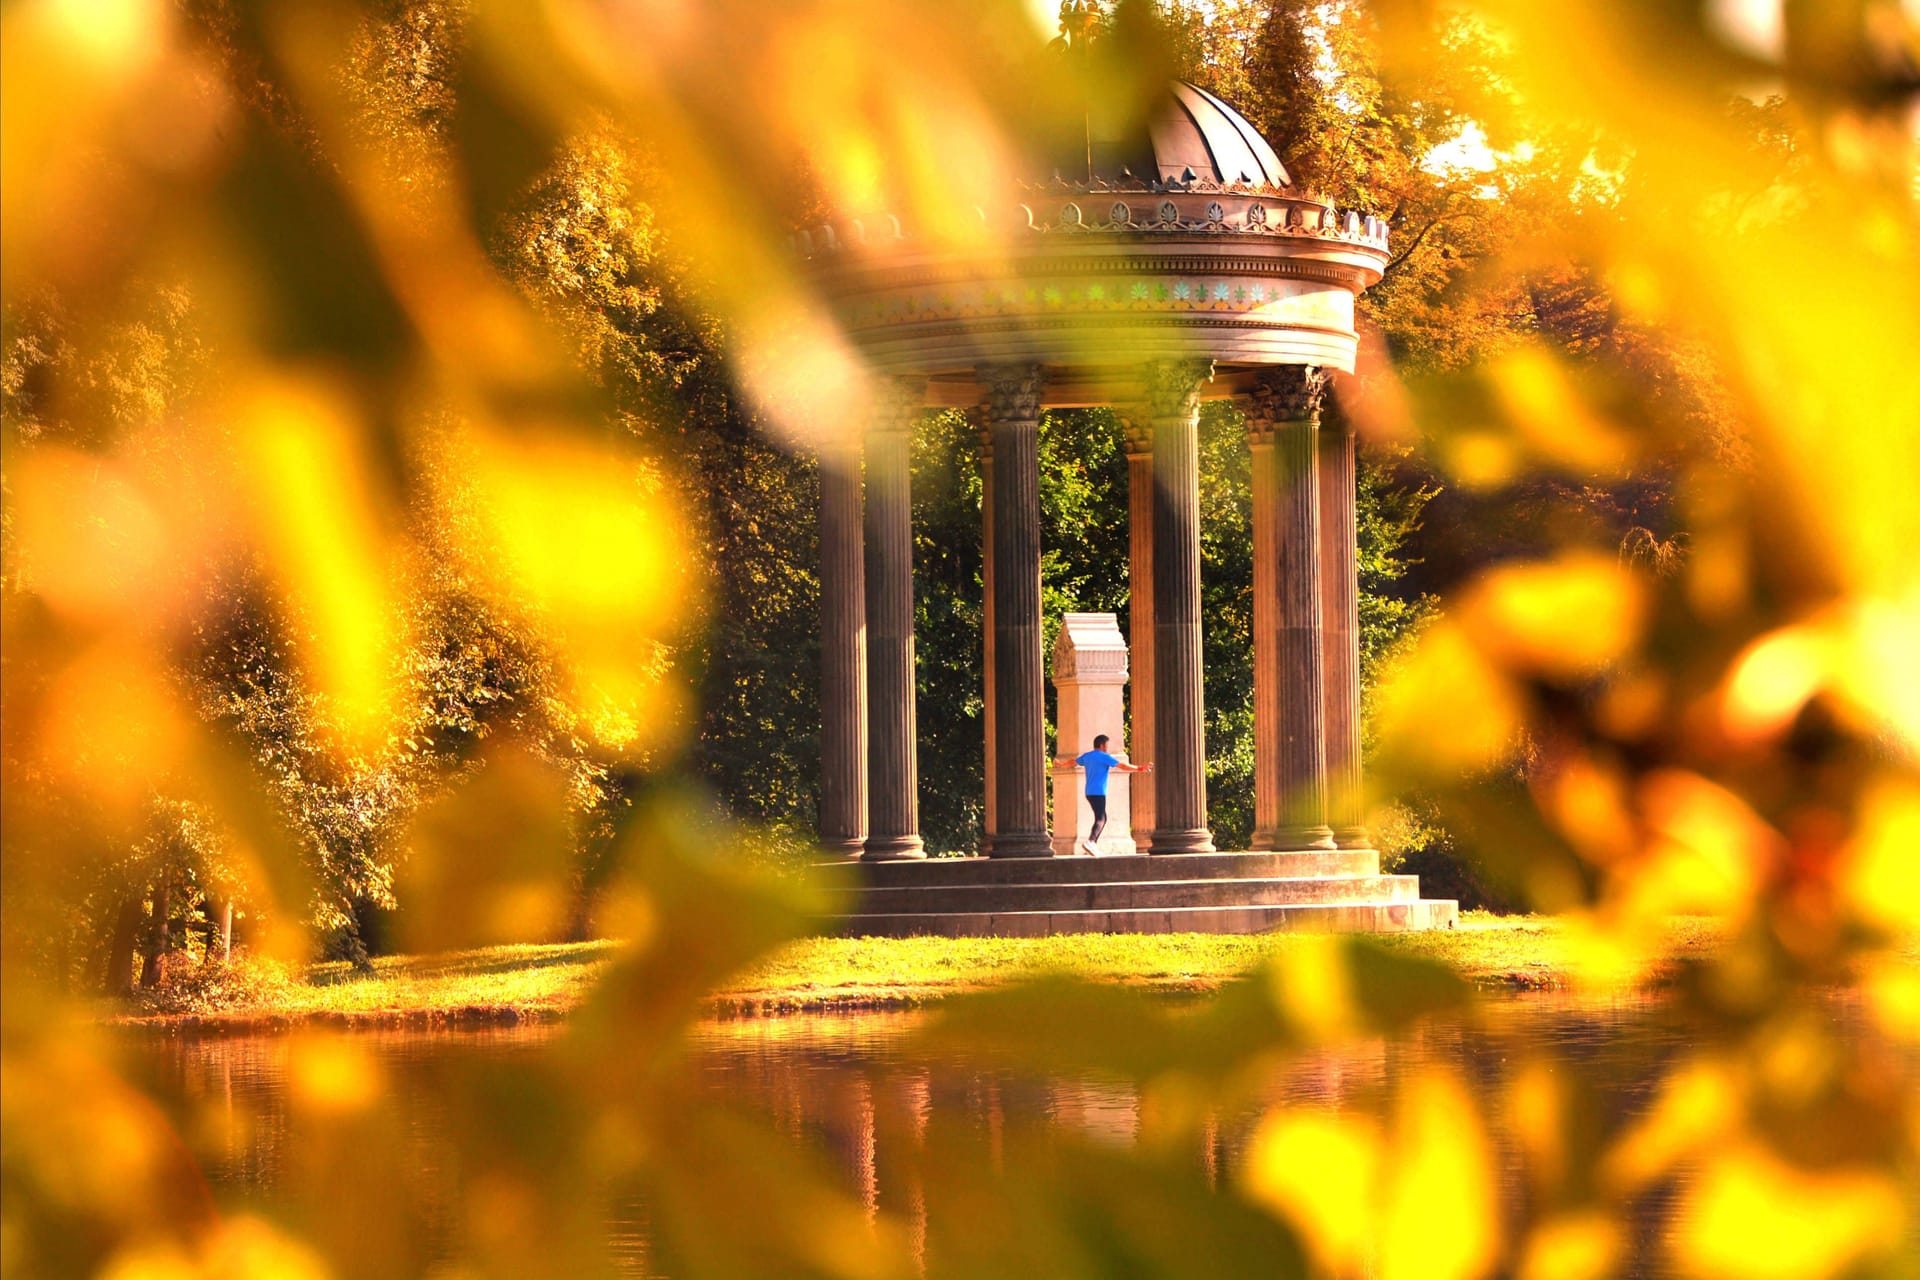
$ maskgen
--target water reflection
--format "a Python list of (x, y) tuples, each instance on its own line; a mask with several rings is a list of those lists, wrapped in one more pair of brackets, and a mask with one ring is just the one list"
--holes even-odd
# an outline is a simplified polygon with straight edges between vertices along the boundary
[[(917, 1258), (964, 1224), (929, 1221), (930, 1204), (955, 1217), (953, 1177), (940, 1166), (990, 1169), (996, 1177), (1031, 1171), (1036, 1153), (1069, 1152), (1078, 1144), (1109, 1146), (1182, 1166), (1216, 1191), (1232, 1179), (1259, 1116), (1276, 1104), (1371, 1109), (1402, 1079), (1433, 1065), (1446, 1066), (1471, 1082), (1498, 1117), (1519, 1062), (1578, 1079), (1599, 1110), (1590, 1120), (1610, 1131), (1643, 1108), (1666, 1060), (1696, 1040), (1661, 1003), (1636, 1000), (1600, 1004), (1547, 995), (1492, 1001), (1470, 1017), (1428, 1021), (1396, 1037), (1365, 1040), (1267, 1064), (1228, 1090), (1229, 1104), (1194, 1117), (1177, 1091), (1143, 1094), (1127, 1080), (1037, 1079), (955, 1054), (928, 1052), (912, 1035), (925, 1013), (883, 1013), (710, 1022), (695, 1029), (690, 1054), (700, 1092), (753, 1114), (792, 1144), (826, 1156), (869, 1214), (905, 1224)], [(230, 1207), (255, 1206), (299, 1216), (301, 1199), (316, 1192), (302, 1176), (301, 1128), (290, 1119), (300, 1041), (285, 1036), (143, 1042), (134, 1056), (198, 1153), (216, 1198)], [(416, 1236), (407, 1249), (426, 1269), (473, 1198), (472, 1179), (485, 1162), (484, 1135), (458, 1135), (447, 1100), (507, 1067), (538, 1064), (556, 1028), (368, 1034), (356, 1038), (381, 1075), (389, 1143), (368, 1156), (400, 1165), (369, 1180), (405, 1195)], [(653, 1256), (650, 1208), (643, 1188), (607, 1188), (606, 1246), (626, 1274), (651, 1276), (671, 1267)], [(1521, 1214), (1529, 1191), (1513, 1135), (1496, 1131), (1507, 1213)], [(1667, 1195), (1638, 1207), (1634, 1270), (1646, 1273)], [(1850, 1027), (1854, 1020), (1842, 1003), (1833, 1016)]]

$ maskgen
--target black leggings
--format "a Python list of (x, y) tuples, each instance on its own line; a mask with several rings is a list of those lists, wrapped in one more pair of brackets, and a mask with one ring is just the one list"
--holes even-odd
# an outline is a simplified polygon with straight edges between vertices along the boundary
[(1103, 794), (1090, 794), (1086, 797), (1094, 817), (1094, 820), (1087, 838), (1096, 843), (1103, 832), (1107, 819), (1106, 805), (1107, 797)]

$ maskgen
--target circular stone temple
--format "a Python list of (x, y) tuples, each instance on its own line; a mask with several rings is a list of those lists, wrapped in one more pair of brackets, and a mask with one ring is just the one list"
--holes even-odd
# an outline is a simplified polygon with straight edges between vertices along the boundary
[[(833, 220), (794, 237), (818, 288), (883, 387), (859, 457), (822, 457), (822, 843), (866, 868), (847, 929), (857, 932), (1023, 933), (1304, 927), (1409, 928), (1451, 924), (1453, 903), (1420, 901), (1414, 878), (1382, 876), (1364, 824), (1360, 763), (1354, 437), (1321, 407), (1329, 372), (1354, 370), (1356, 295), (1380, 279), (1389, 256), (1385, 223), (1297, 189), (1279, 156), (1244, 117), (1206, 89), (1176, 81), (1132, 112), (1074, 111), (997, 203), (978, 211), (979, 236), (923, 235), (894, 217)], [(1130, 775), (1132, 843), (1147, 856), (1052, 859), (1075, 843), (1049, 830), (1048, 775), (1073, 768), (1046, 753), (1037, 433), (1045, 407), (1113, 406), (1127, 424), (1130, 488), (1129, 723), (1107, 731), (1154, 771)], [(973, 412), (982, 440), (987, 798), (983, 858), (925, 861), (918, 828), (908, 429), (925, 410), (959, 407)], [(1197, 433), (1199, 400), (1231, 397), (1246, 408), (1253, 494), (1256, 827), (1250, 853), (1217, 854), (1205, 812)], [(1096, 13), (1069, 0), (1054, 56), (1086, 59)], [(1060, 742), (1062, 758), (1091, 744)]]

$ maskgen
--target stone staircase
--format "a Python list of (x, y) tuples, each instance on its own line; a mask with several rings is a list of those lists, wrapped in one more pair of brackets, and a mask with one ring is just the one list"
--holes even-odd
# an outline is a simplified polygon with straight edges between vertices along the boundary
[(990, 859), (978, 857), (916, 861), (834, 863), (829, 871), (851, 882), (841, 913), (830, 921), (830, 931), (845, 936), (976, 936), (1017, 937), (1077, 933), (1249, 933), (1275, 931), (1394, 932), (1453, 927), (1458, 913), (1455, 901), (1420, 899), (1417, 876), (1380, 875), (1378, 853), (1372, 850)]

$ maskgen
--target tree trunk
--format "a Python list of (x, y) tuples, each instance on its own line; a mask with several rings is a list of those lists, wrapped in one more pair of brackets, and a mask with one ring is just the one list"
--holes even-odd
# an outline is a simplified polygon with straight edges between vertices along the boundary
[(106, 968), (103, 979), (103, 989), (109, 996), (126, 997), (133, 991), (133, 962), (136, 939), (140, 922), (140, 904), (138, 898), (130, 897), (121, 904), (116, 918), (108, 948)]
[(233, 919), (233, 902), (230, 896), (221, 900), (216, 913), (212, 913), (214, 929), (208, 954), (217, 957), (221, 963), (228, 963), (231, 959)]
[(158, 985), (169, 944), (169, 919), (171, 900), (171, 885), (164, 879), (154, 890), (152, 919), (141, 982), (142, 988), (150, 988)]

